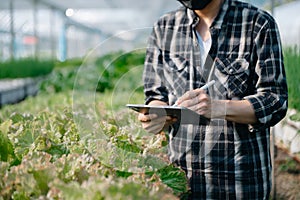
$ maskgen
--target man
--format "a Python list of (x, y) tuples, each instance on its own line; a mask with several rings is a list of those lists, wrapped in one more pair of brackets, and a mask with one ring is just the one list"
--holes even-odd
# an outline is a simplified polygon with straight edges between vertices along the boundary
[[(140, 114), (139, 118), (145, 130), (155, 134), (169, 127), (169, 153), (170, 161), (176, 164), (186, 171), (192, 194), (190, 199), (268, 199), (271, 186), (271, 160), (269, 150), (270, 127), (276, 124), (285, 116), (287, 108), (287, 87), (280, 39), (277, 26), (273, 18), (267, 13), (251, 5), (234, 0), (179, 0), (184, 6), (161, 17), (154, 26), (147, 50), (144, 73), (144, 89), (146, 97), (146, 105), (176, 105), (188, 108), (210, 119), (208, 124), (181, 124), (179, 120), (169, 117), (160, 117), (156, 114)], [(209, 90), (198, 89), (210, 80), (215, 80), (215, 84)]]

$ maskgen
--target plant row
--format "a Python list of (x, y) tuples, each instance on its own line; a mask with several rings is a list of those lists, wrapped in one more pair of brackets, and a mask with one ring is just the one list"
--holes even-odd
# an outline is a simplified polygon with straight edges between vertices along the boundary
[(288, 48), (290, 49), (285, 49), (284, 53), (284, 57), (285, 67), (287, 79), (289, 96), (289, 107), (297, 110), (300, 111), (300, 95), (299, 97), (300, 91), (300, 81), (299, 77), (300, 71), (300, 49), (296, 48)]
[(34, 77), (48, 75), (53, 69), (55, 64), (54, 61), (48, 60), (39, 60), (31, 58), (25, 58), (27, 59), (11, 60), (0, 63), (0, 79), (13, 78)]
[[(187, 185), (185, 175), (180, 169), (169, 164), (166, 158), (167, 135), (163, 134), (159, 135), (149, 135), (142, 130), (137, 122), (135, 114), (127, 110), (112, 111), (106, 109), (102, 101), (108, 97), (98, 96), (95, 102), (99, 102), (94, 111), (89, 105), (85, 105), (84, 99), (80, 100), (81, 104), (77, 104), (78, 108), (74, 109), (68, 103), (73, 100), (70, 94), (64, 93), (57, 98), (58, 94), (50, 97), (42, 96), (30, 99), (18, 105), (5, 107), (1, 112), (0, 137), (0, 189), (0, 199), (126, 199), (176, 199), (178, 195), (187, 191)], [(40, 103), (40, 108), (33, 107), (30, 111), (31, 103)], [(44, 102), (54, 102), (47, 108), (43, 108)], [(28, 111), (21, 111), (24, 107)], [(9, 115), (14, 110), (16, 111)]]

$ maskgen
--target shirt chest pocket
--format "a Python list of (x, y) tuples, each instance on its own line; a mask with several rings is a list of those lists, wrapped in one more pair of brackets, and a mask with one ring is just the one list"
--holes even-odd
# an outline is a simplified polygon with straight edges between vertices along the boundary
[(247, 93), (248, 87), (248, 81), (250, 73), (249, 63), (246, 59), (242, 58), (236, 59), (235, 60), (224, 58), (226, 59), (223, 59), (217, 58), (215, 64), (216, 68), (215, 71), (215, 75), (220, 81), (225, 90), (227, 98), (239, 97), (240, 98), (244, 97)]
[(185, 91), (187, 91), (189, 75), (188, 71), (190, 63), (184, 56), (178, 55), (169, 54), (165, 54), (163, 62), (164, 66), (164, 75), (166, 83), (168, 88), (175, 92), (176, 90), (176, 96), (180, 96), (183, 95)]
[(174, 55), (172, 54), (167, 53), (164, 55), (164, 59), (165, 69), (170, 72), (178, 72), (180, 73), (185, 70), (185, 72), (188, 64), (189, 66), (189, 61), (183, 56), (175, 54)]

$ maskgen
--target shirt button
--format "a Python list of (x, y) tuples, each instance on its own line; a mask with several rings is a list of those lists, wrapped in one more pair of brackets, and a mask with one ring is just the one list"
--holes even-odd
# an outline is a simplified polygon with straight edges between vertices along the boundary
[(229, 70), (229, 73), (233, 73), (234, 71), (231, 67)]
[(254, 127), (252, 125), (248, 125), (248, 129), (250, 133), (253, 133), (254, 131)]

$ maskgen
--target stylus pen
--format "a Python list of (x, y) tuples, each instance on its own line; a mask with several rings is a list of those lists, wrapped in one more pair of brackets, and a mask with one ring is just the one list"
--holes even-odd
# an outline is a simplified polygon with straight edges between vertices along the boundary
[[(206, 90), (214, 84), (215, 84), (215, 80), (211, 80), (211, 81), (207, 83), (201, 87), (199, 88), (205, 90)], [(177, 106), (177, 100), (174, 105), (172, 106)]]
[(215, 80), (211, 80), (211, 81), (199, 88), (205, 90), (212, 86), (214, 83), (215, 85)]

